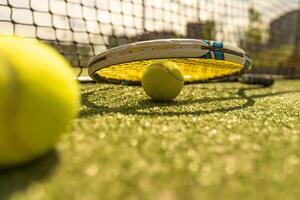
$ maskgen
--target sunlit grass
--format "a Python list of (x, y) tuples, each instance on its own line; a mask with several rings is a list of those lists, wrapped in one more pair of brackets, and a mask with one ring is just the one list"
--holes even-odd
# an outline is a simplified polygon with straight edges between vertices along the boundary
[(82, 84), (82, 104), (78, 118), (73, 122), (70, 133), (59, 143), (56, 151), (35, 162), (19, 168), (0, 171), (0, 199), (56, 199), (60, 200), (72, 199), (76, 200), (111, 199), (275, 199), (297, 199), (300, 195), (299, 185), (300, 179), (300, 111), (300, 80), (296, 81), (279, 81), (273, 87), (267, 88), (236, 83), (225, 83), (190, 85), (186, 86), (176, 101), (167, 103), (157, 103), (149, 100), (140, 87), (134, 87), (104, 84)]

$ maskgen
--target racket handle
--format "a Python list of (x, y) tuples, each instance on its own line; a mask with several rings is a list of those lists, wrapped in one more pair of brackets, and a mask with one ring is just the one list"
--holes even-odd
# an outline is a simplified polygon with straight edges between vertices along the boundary
[(272, 85), (274, 82), (274, 80), (271, 75), (261, 74), (243, 74), (239, 79), (240, 82), (248, 84), (257, 84), (261, 85), (268, 86)]

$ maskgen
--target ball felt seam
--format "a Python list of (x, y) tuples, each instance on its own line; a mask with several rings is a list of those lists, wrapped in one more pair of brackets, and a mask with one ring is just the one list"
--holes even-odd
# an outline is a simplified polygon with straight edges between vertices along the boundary
[(5, 134), (4, 136), (4, 140), (7, 146), (13, 146), (17, 149), (19, 149), (18, 151), (23, 154), (26, 155), (30, 149), (30, 148), (21, 142), (19, 140), (16, 133), (15, 127), (13, 123), (15, 120), (18, 109), (18, 103), (17, 99), (19, 98), (18, 76), (16, 71), (6, 59), (2, 58), (1, 58), (3, 62), (2, 67), (3, 65), (2, 69), (7, 72), (7, 77), (9, 77), (7, 91), (6, 89), (7, 95), (6, 94), (7, 98), (6, 97), (3, 107), (4, 105), (4, 110), (2, 116), (3, 116), (2, 123), (0, 122), (1, 123), (3, 128), (2, 132), (5, 133), (11, 133), (9, 134)]
[[(178, 80), (179, 81), (183, 82), (182, 74), (178, 73), (180, 72), (176, 70), (171, 71), (169, 68), (164, 66), (164, 67), (161, 68), (164, 70), (166, 70), (169, 76)], [(172, 66), (172, 69), (176, 68), (175, 67), (174, 65), (176, 64), (173, 62), (171, 62)]]

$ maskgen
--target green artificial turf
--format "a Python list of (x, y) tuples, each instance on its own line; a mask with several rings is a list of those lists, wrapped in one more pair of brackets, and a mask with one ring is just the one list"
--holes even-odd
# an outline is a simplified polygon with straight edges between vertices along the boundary
[(0, 171), (0, 199), (33, 200), (37, 199), (78, 200), (119, 199), (236, 199), (300, 199), (300, 80), (278, 81), (273, 87), (267, 88), (237, 83), (217, 83), (193, 85), (186, 86), (176, 101), (167, 103), (156, 103), (148, 99), (141, 87), (125, 86), (106, 84), (82, 84), (82, 104), (79, 116), (73, 123), (69, 134), (65, 135), (55, 150), (39, 160), (17, 168)]

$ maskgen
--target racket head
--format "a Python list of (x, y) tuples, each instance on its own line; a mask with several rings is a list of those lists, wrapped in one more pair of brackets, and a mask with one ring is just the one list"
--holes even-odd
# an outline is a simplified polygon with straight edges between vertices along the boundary
[(102, 82), (120, 83), (129, 84), (139, 84), (143, 73), (146, 67), (154, 61), (158, 59), (168, 59), (176, 63), (180, 68), (184, 75), (185, 83), (205, 82), (210, 80), (217, 79), (247, 71), (251, 68), (251, 60), (242, 49), (224, 44), (224, 43), (216, 41), (189, 39), (165, 39), (161, 40), (153, 40), (128, 44), (110, 49), (91, 58), (88, 64), (89, 74), (95, 81)]

